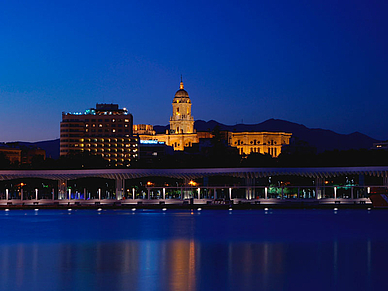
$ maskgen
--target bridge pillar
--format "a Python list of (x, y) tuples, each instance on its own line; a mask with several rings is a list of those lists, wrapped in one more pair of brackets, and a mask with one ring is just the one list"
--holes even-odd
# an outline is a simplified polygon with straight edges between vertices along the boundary
[(253, 199), (254, 197), (254, 191), (251, 187), (255, 185), (255, 178), (246, 178), (245, 181), (245, 183), (247, 187), (245, 191), (245, 196), (247, 200)]
[(383, 178), (383, 186), (388, 187), (388, 177), (386, 176), (384, 177)]
[(315, 199), (322, 199), (323, 195), (323, 187), (322, 187), (324, 183), (324, 179), (322, 178), (316, 178), (315, 180), (316, 192), (315, 190), (316, 195)]
[(67, 186), (67, 180), (65, 179), (62, 179), (58, 180), (58, 199), (64, 199), (66, 198)]
[(116, 178), (116, 198), (117, 200), (121, 200), (123, 197), (123, 193), (125, 185), (125, 180), (123, 179), (118, 178), (117, 180)]

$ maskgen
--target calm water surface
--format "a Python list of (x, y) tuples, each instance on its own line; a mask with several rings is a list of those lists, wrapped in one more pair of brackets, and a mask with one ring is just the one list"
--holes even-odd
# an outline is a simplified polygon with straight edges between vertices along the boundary
[(0, 290), (388, 290), (388, 235), (387, 226), (388, 210), (271, 210), (229, 211), (225, 210), (181, 211), (138, 210), (134, 212), (125, 210), (109, 210), (98, 212), (94, 210), (38, 210), (12, 210), (0, 212)]

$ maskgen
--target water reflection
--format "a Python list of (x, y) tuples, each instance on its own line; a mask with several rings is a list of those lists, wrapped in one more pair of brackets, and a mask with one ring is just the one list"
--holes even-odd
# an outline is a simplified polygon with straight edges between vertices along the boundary
[(0, 214), (0, 290), (217, 290), (388, 290), (388, 283), (384, 280), (388, 258), (388, 235), (385, 231), (385, 212), (364, 213), (339, 211), (336, 215), (331, 211), (276, 211), (267, 216), (264, 211), (235, 211), (231, 214), (221, 211), (203, 211), (199, 214), (190, 212), (164, 212), (150, 211), (146, 212), (104, 211), (100, 213), (87, 211), (73, 211), (70, 216), (66, 211), (39, 211), (39, 216), (33, 212), (23, 211)]
[[(274, 290), (295, 289), (289, 286), (322, 290), (334, 289), (338, 287), (346, 289), (351, 287), (357, 290), (381, 287), (381, 282), (373, 281), (383, 274), (376, 266), (380, 254), (373, 253), (381, 246), (370, 241), (347, 244), (335, 241), (316, 245), (287, 243), (277, 243), (229, 242), (225, 244), (202, 241), (178, 239), (169, 240), (126, 241), (54, 244), (29, 244), (3, 245), (0, 249), (0, 290), (161, 290)], [(357, 249), (357, 257), (351, 257)]]

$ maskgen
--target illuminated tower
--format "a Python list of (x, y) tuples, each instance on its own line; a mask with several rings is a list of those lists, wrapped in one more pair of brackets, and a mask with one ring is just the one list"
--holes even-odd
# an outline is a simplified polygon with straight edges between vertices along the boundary
[(170, 133), (175, 134), (183, 134), (194, 133), (194, 120), (191, 114), (191, 101), (187, 92), (184, 88), (183, 82), (181, 77), (180, 88), (176, 93), (172, 105), (173, 109), (173, 113), (170, 119)]

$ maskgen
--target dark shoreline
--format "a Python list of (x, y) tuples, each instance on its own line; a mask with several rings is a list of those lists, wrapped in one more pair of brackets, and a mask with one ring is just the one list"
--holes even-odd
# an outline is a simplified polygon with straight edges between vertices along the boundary
[(249, 210), (282, 209), (358, 209), (383, 209), (381, 208), (376, 208), (369, 204), (319, 204), (297, 203), (293, 203), (291, 204), (216, 204), (125, 204), (121, 205), (105, 204), (75, 205), (77, 204), (45, 205), (0, 205), (0, 210), (10, 209), (11, 210), (21, 210), (48, 209), (69, 210), (67, 209), (76, 210), (99, 210), (97, 209), (106, 210), (140, 210), (144, 209), (161, 210), (199, 210), (197, 209), (206, 210)]

